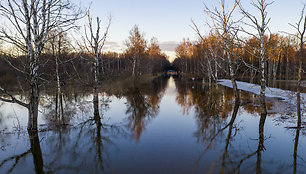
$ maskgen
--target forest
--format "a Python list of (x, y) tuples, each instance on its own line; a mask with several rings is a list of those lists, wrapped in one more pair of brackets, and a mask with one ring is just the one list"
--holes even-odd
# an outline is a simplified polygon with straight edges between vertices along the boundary
[[(229, 70), (227, 62), (223, 61), (225, 57), (224, 47), (222, 45), (222, 41), (217, 34), (212, 33), (212, 34), (204, 38), (204, 40), (193, 42), (185, 38), (182, 43), (176, 48), (176, 53), (177, 57), (172, 64), (176, 69), (185, 74), (190, 74), (187, 76), (193, 76), (202, 79), (214, 81), (223, 78), (228, 78)], [(298, 68), (299, 60), (298, 56), (299, 52), (299, 45), (297, 40), (293, 37), (277, 33), (273, 34), (265, 35), (266, 49), (268, 58), (266, 62), (266, 66), (267, 80), (270, 82), (274, 80), (297, 80)], [(237, 75), (237, 79), (249, 81), (254, 81), (258, 80), (260, 75), (254, 67), (259, 67), (259, 60), (255, 57), (259, 57), (260, 51), (260, 42), (255, 38), (246, 38), (242, 43), (232, 50), (233, 54), (233, 58), (236, 62)], [(306, 61), (305, 57), (303, 57), (303, 62)], [(305, 69), (305, 63), (302, 68)]]
[[(93, 55), (85, 47), (80, 45), (77, 50), (71, 43), (73, 39), (68, 36), (67, 32), (63, 32), (59, 27), (57, 29), (50, 31), (43, 51), (40, 58), (40, 63), (42, 67), (39, 73), (44, 80), (42, 83), (46, 82), (46, 85), (50, 88), (56, 87), (57, 79), (58, 74), (61, 83), (66, 85), (79, 84), (87, 86), (93, 81), (94, 75), (93, 65), (95, 60)], [(119, 77), (125, 78), (133, 76), (150, 75), (156, 75), (163, 73), (171, 67), (171, 65), (166, 56), (161, 50), (158, 44), (158, 39), (152, 38), (149, 43), (136, 25), (130, 30), (130, 35), (126, 42), (127, 47), (123, 53), (111, 52), (113, 51), (99, 53), (99, 62), (98, 64), (100, 73), (99, 80), (107, 80), (111, 78), (115, 79)], [(0, 77), (1, 85), (5, 87), (11, 87), (14, 83), (19, 81), (23, 84), (27, 84), (23, 77), (24, 74), (19, 70), (28, 71), (24, 69), (24, 65), (27, 60), (27, 56), (13, 47), (8, 50), (2, 49), (1, 53), (0, 72)]]

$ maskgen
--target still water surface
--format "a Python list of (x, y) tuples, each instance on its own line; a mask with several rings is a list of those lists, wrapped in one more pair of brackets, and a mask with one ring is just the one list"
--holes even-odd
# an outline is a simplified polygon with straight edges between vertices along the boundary
[[(241, 91), (242, 104), (235, 107), (232, 89), (216, 85), (209, 86), (196, 82), (185, 81), (172, 78), (157, 78), (149, 84), (136, 84), (124, 87), (121, 92), (100, 92), (100, 110), (101, 121), (94, 119), (94, 111), (92, 101), (93, 95), (87, 92), (70, 92), (65, 95), (65, 118), (54, 118), (54, 96), (47, 94), (43, 95), (40, 108), (39, 127), (39, 136), (31, 137), (26, 130), (27, 120), (27, 110), (17, 105), (4, 103), (0, 103), (0, 173), (134, 173), (144, 173), (148, 174), (165, 173), (288, 173), (305, 173), (306, 169), (306, 145), (305, 130), (289, 129), (296, 125), (296, 115), (293, 111), (295, 107), (272, 99), (268, 99), (269, 114), (264, 124), (259, 125), (260, 115), (260, 109), (256, 95)], [(258, 150), (260, 142), (264, 145), (263, 150)], [(233, 114), (234, 108), (238, 109), (237, 114)], [(263, 134), (265, 138), (260, 138), (259, 134)], [(263, 125), (264, 131), (259, 130)], [(59, 122), (65, 125), (58, 126)]]

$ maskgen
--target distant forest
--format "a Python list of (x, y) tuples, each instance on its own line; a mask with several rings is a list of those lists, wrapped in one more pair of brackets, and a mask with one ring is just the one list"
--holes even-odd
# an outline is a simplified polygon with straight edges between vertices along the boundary
[[(142, 34), (136, 25), (130, 32), (130, 36), (126, 43), (127, 48), (123, 53), (109, 52), (103, 52), (100, 56), (100, 76), (101, 80), (121, 76), (132, 76), (133, 66), (133, 57), (136, 57), (135, 72), (136, 76), (148, 74), (151, 75), (163, 73), (167, 70), (172, 69), (178, 71), (180, 76), (187, 77), (191, 77), (211, 82), (221, 78), (228, 78), (229, 70), (228, 62), (224, 61), (226, 54), (223, 47), (221, 38), (216, 34), (211, 34), (200, 41), (191, 41), (185, 38), (176, 49), (176, 59), (171, 64), (168, 60), (167, 56), (161, 51), (156, 38), (152, 38), (148, 43)], [(63, 83), (84, 81), (91, 82), (93, 68), (92, 64), (94, 60), (92, 56), (84, 49), (75, 50), (70, 43), (70, 39), (66, 33), (61, 33), (60, 37), (49, 39), (39, 62), (43, 65), (40, 69), (43, 78), (47, 80), (55, 80), (56, 65), (54, 57), (58, 57), (60, 75)], [(277, 34), (270, 34), (265, 37), (268, 56), (266, 69), (268, 81), (275, 80), (292, 80), (297, 78), (298, 58), (298, 43), (294, 38)], [(239, 47), (233, 48), (233, 57), (236, 61), (236, 78), (243, 80), (254, 80), (258, 79), (260, 74), (253, 67), (259, 67), (259, 60), (255, 58), (260, 55), (260, 45), (259, 41), (253, 38), (246, 38), (244, 44)], [(12, 64), (20, 69), (27, 59), (25, 55), (8, 54), (7, 50), (2, 50), (0, 62), (0, 83), (3, 85), (12, 85), (23, 75), (15, 69), (9, 66), (8, 62)], [(303, 64), (303, 69), (306, 69), (305, 64)], [(305, 56), (303, 62), (306, 61)]]
[[(207, 15), (212, 15), (213, 21), (217, 22), (217, 26), (211, 27), (211, 33), (207, 36), (201, 36), (198, 32), (199, 38), (195, 42), (185, 38), (175, 49), (176, 57), (173, 62), (169, 62), (167, 55), (163, 53), (158, 43), (157, 38), (153, 37), (148, 41), (145, 37), (144, 33), (136, 25), (130, 30), (130, 34), (125, 42), (126, 49), (122, 53), (112, 52), (105, 52), (103, 47), (107, 34), (109, 25), (105, 34), (102, 38), (102, 42), (94, 43), (94, 32), (88, 37), (86, 32), (82, 37), (84, 41), (76, 41), (69, 37), (68, 30), (65, 30), (59, 26), (54, 28), (48, 32), (42, 48), (39, 52), (39, 69), (40, 83), (47, 83), (52, 85), (56, 80), (60, 79), (63, 84), (83, 82), (88, 84), (93, 83), (95, 67), (98, 67), (99, 80), (119, 77), (126, 77), (131, 76), (136, 77), (144, 75), (157, 75), (165, 72), (170, 69), (177, 71), (179, 76), (186, 78), (194, 78), (200, 80), (212, 82), (222, 78), (232, 78), (230, 75), (231, 68), (233, 72), (233, 79), (249, 81), (258, 81), (261, 77), (261, 72), (264, 72), (266, 80), (270, 81), (275, 80), (296, 80), (298, 76), (299, 55), (304, 55), (301, 51), (298, 37), (288, 34), (271, 33), (263, 32), (264, 36), (264, 41), (258, 38), (259, 36), (255, 34), (247, 37), (238, 37), (236, 29), (227, 23), (221, 23), (222, 16), (213, 16), (222, 13), (214, 13), (207, 8)], [(4, 39), (0, 44), (0, 84), (4, 86), (16, 84), (17, 80), (21, 84), (29, 78), (20, 77), (30, 73), (32, 68), (28, 59), (28, 50), (21, 48), (18, 42), (12, 42), (10, 47), (6, 45), (13, 38), (7, 37), (8, 41)], [(92, 21), (89, 20), (88, 30), (92, 31)], [(265, 64), (264, 70), (259, 70), (263, 63)], [(306, 69), (305, 63), (302, 66), (302, 71)], [(306, 62), (305, 55), (301, 62)], [(195, 31), (199, 32), (193, 22)], [(266, 25), (263, 31), (268, 30)], [(259, 57), (264, 57), (263, 62)], [(228, 27), (222, 29), (222, 25)], [(264, 47), (260, 44), (264, 43)]]
[[(226, 61), (226, 54), (222, 39), (216, 34), (212, 33), (200, 41), (193, 42), (185, 38), (176, 49), (176, 53), (177, 57), (172, 64), (174, 67), (182, 73), (191, 75), (195, 77), (209, 79), (213, 81), (222, 78), (227, 78), (229, 73), (229, 68), (228, 61)], [(267, 54), (266, 69), (266, 73), (267, 80), (296, 80), (297, 78), (299, 60), (298, 56), (299, 52), (299, 45), (297, 40), (293, 37), (276, 34), (270, 34), (265, 36), (266, 50)], [(260, 56), (260, 41), (255, 38), (251, 37), (243, 39), (244, 42), (236, 43), (236, 47), (232, 47), (230, 51), (235, 62), (236, 76), (237, 79), (246, 80), (246, 81), (258, 79), (260, 75), (256, 68), (260, 66), (258, 57)], [(303, 63), (303, 69), (305, 69), (306, 65)], [(305, 56), (302, 62), (306, 62)]]
[[(138, 26), (135, 25), (130, 31), (130, 35), (125, 44), (127, 47), (123, 53), (109, 52), (102, 52), (99, 57), (99, 70), (100, 74), (99, 79), (104, 80), (111, 78), (132, 76), (133, 73), (135, 76), (148, 75), (157, 75), (171, 68), (171, 64), (168, 60), (167, 56), (161, 51), (156, 38), (152, 38), (149, 43), (145, 38), (144, 34), (140, 32)], [(63, 32), (59, 29), (50, 32), (48, 40), (45, 45), (44, 50), (40, 58), (40, 62), (41, 66), (40, 71), (42, 82), (46, 81), (50, 85), (55, 84), (56, 80), (56, 58), (58, 61), (58, 67), (60, 79), (63, 84), (72, 83), (70, 84), (81, 83), (87, 84), (93, 82), (93, 71), (94, 55), (90, 54), (82, 45), (77, 49), (71, 45), (71, 38), (69, 38), (67, 33)], [(13, 53), (9, 55), (8, 50), (2, 49), (0, 60), (0, 83), (4, 86), (16, 84), (16, 81), (22, 82), (23, 78), (18, 78), (24, 75), (20, 70), (29, 71), (23, 66), (26, 62), (28, 57), (21, 52), (9, 51)]]

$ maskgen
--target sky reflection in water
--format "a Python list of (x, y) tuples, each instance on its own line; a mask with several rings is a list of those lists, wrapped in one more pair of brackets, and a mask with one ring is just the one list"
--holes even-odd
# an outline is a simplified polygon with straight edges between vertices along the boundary
[[(5, 103), (0, 105), (0, 173), (50, 173), (182, 173), (253, 173), (257, 172), (268, 173), (293, 173), (295, 168), (301, 174), (306, 168), (303, 159), (305, 155), (305, 131), (285, 128), (296, 124), (296, 119), (294, 113), (281, 110), (282, 113), (275, 113), (275, 108), (286, 106), (286, 104), (269, 99), (268, 106), (270, 112), (264, 124), (263, 151), (257, 151), (259, 142), (259, 128), (260, 110), (257, 97), (251, 93), (241, 92), (242, 100), (242, 105), (238, 107), (237, 115), (233, 115), (234, 103), (233, 90), (224, 87), (204, 85), (198, 82), (186, 81), (170, 78), (159, 78), (148, 84), (132, 84), (119, 93), (114, 94), (100, 93), (100, 111), (102, 126), (98, 126), (93, 117), (92, 94), (88, 93), (80, 94), (66, 94), (65, 126), (57, 127), (53, 113), (52, 96), (46, 94), (40, 108), (41, 113), (39, 118), (40, 130), (39, 135), (33, 137), (26, 132), (27, 113), (22, 107)], [(297, 157), (293, 155), (295, 149), (297, 153)], [(294, 148), (295, 143), (298, 143), (298, 148)], [(298, 164), (293, 163), (295, 157)]]

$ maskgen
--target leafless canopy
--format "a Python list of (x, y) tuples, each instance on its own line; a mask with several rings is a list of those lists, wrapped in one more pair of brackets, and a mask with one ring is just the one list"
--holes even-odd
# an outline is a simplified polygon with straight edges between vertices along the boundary
[(23, 103), (15, 98), (0, 86), (1, 92), (5, 93), (10, 99), (0, 98), (3, 101), (17, 103), (28, 108), (29, 112), (28, 130), (37, 130), (38, 105), (39, 101), (39, 90), (41, 75), (39, 72), (40, 66), (40, 56), (45, 45), (49, 32), (58, 27), (62, 28), (63, 32), (70, 29), (75, 26), (75, 22), (82, 17), (82, 10), (75, 8), (75, 5), (68, 0), (2, 0), (0, 3), (0, 15), (6, 24), (0, 27), (0, 40), (13, 45), (20, 49), (27, 55), (27, 59), (20, 68), (9, 63), (13, 68), (25, 75), (25, 79), (29, 82), (29, 86), (31, 87), (29, 99), (29, 104)]
[(103, 36), (101, 38), (101, 20), (98, 16), (96, 19), (96, 31), (94, 31), (93, 20), (90, 14), (90, 12), (89, 10), (87, 14), (88, 20), (88, 25), (89, 26), (85, 27), (85, 36), (84, 43), (88, 52), (90, 53), (94, 53), (101, 54), (101, 52), (105, 44), (106, 39), (108, 35), (109, 28), (110, 28), (112, 17), (113, 16), (109, 15)]
[(82, 17), (82, 13), (81, 9), (76, 9), (74, 5), (68, 0), (3, 0), (0, 4), (0, 12), (1, 16), (5, 18), (7, 25), (0, 28), (0, 39), (7, 43), (11, 43), (27, 53), (31, 48), (27, 48), (29, 43), (33, 47), (34, 42), (38, 44), (35, 51), (39, 52), (42, 50), (47, 37), (48, 32), (55, 28), (60, 27), (64, 29), (64, 31), (69, 30), (78, 19)]

